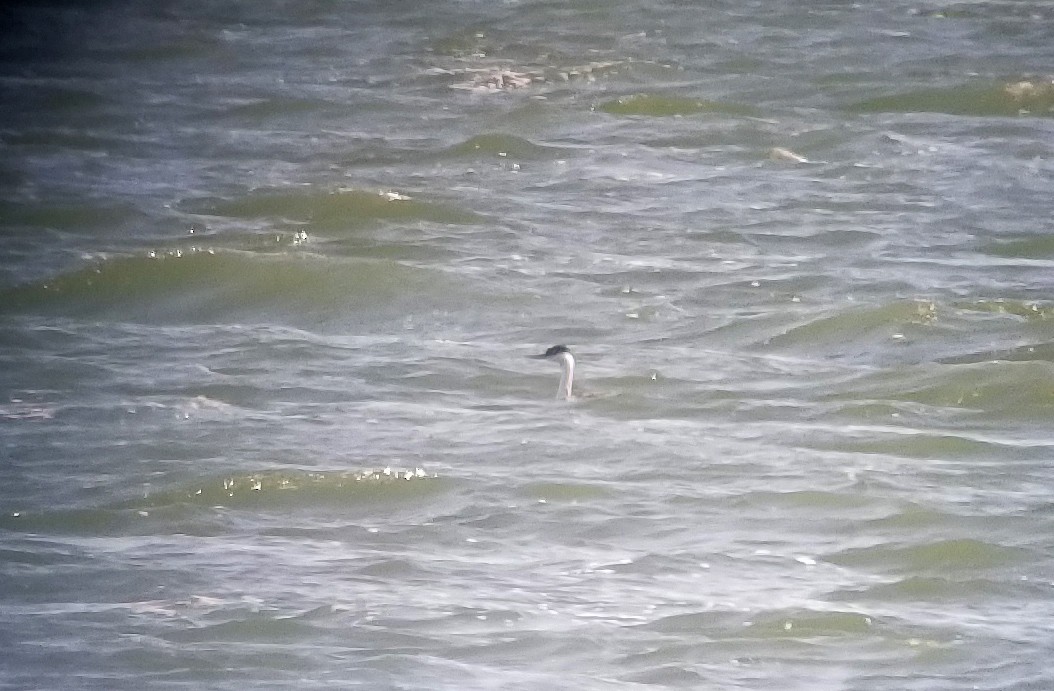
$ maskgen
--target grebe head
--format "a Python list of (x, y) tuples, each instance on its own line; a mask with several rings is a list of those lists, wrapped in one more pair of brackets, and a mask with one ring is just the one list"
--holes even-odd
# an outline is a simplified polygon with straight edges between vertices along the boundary
[(530, 357), (537, 359), (556, 359), (560, 354), (564, 353), (571, 354), (570, 349), (565, 345), (555, 345), (550, 347), (542, 354), (531, 356)]
[(562, 375), (559, 387), (557, 391), (557, 398), (566, 399), (570, 399), (573, 380), (575, 361), (570, 349), (565, 345), (554, 345), (546, 350), (543, 354), (531, 356), (536, 359), (546, 359), (555, 361), (559, 363), (562, 370)]

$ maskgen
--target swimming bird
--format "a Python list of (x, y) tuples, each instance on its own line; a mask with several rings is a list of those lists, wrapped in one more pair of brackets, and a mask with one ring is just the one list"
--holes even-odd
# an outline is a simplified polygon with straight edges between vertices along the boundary
[(560, 364), (562, 370), (562, 374), (559, 386), (557, 391), (556, 398), (567, 400), (571, 398), (572, 385), (574, 372), (575, 360), (569, 348), (565, 345), (554, 345), (546, 350), (544, 354), (529, 356), (536, 359), (544, 359), (556, 361)]

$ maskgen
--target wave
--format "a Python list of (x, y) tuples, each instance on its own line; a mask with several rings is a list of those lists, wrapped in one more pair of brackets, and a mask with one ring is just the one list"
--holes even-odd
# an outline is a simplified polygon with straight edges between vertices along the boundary
[(1054, 235), (1042, 234), (1043, 235), (1026, 236), (1009, 239), (1001, 239), (990, 242), (980, 248), (980, 251), (994, 256), (1006, 258), (1032, 260), (1050, 260), (1054, 255)]
[[(879, 401), (910, 404), (907, 409), (931, 417), (939, 413), (942, 418), (952, 414), (983, 415), (986, 422), (997, 419), (1028, 420), (1048, 420), (1054, 407), (1049, 384), (1054, 373), (1054, 363), (1038, 359), (1031, 361), (983, 361), (966, 364), (927, 363), (916, 367), (873, 373), (845, 384), (845, 390), (829, 394), (828, 400), (845, 400), (849, 411), (860, 405), (874, 406)], [(982, 449), (995, 441), (972, 439), (950, 431), (946, 436), (925, 434), (897, 440), (870, 440), (876, 450), (892, 445), (902, 449), (915, 448), (917, 453), (927, 456), (951, 451), (953, 447), (961, 453), (964, 447)]]
[(859, 589), (848, 589), (834, 593), (833, 599), (853, 601), (904, 602), (953, 602), (960, 601), (969, 602), (990, 598), (994, 595), (1004, 595), (1014, 589), (1004, 581), (980, 578), (955, 579), (939, 575), (931, 576), (911, 576), (888, 583), (883, 583)]
[(437, 475), (426, 473), (422, 468), (396, 469), (389, 468), (354, 471), (273, 471), (235, 475), (213, 476), (172, 489), (153, 494), (134, 504), (137, 509), (161, 508), (184, 504), (238, 508), (316, 507), (322, 505), (342, 505), (348, 503), (382, 503), (402, 499), (410, 499), (434, 493), (441, 483)]
[[(888, 302), (778, 315), (763, 319), (718, 328), (739, 332), (749, 330), (756, 347), (806, 352), (810, 355), (844, 359), (860, 356), (872, 362), (876, 351), (894, 347), (901, 354), (895, 359), (920, 361), (929, 360), (945, 363), (991, 361), (1003, 359), (1023, 360), (1050, 360), (1048, 342), (1040, 338), (1047, 333), (1046, 325), (1054, 323), (1054, 306), (1043, 301), (1008, 299), (957, 300), (948, 302), (926, 299), (896, 299)], [(1016, 341), (1011, 345), (965, 354), (954, 352), (963, 346), (962, 334), (982, 332), (989, 334), (988, 343), (1010, 337)], [(1034, 343), (1019, 344), (1020, 334), (1014, 327), (1022, 321), (1034, 325), (1037, 339)], [(990, 315), (1008, 317), (1006, 321), (992, 319)]]
[(1054, 84), (1047, 80), (1022, 79), (1018, 81), (980, 85), (962, 85), (949, 88), (936, 88), (878, 97), (857, 102), (849, 106), (849, 110), (867, 113), (898, 112), (904, 113), (919, 112), (929, 112), (956, 115), (991, 116), (1011, 116), (1028, 115), (1049, 117), (1054, 116)]
[(41, 314), (153, 322), (212, 322), (255, 317), (297, 322), (304, 317), (331, 316), (427, 308), (455, 298), (458, 290), (438, 272), (386, 260), (330, 258), (312, 254), (269, 254), (230, 250), (196, 250), (105, 259), (94, 265), (45, 280), (0, 291), (0, 314)]
[(419, 468), (405, 469), (386, 468), (355, 471), (270, 471), (232, 475), (215, 475), (192, 481), (139, 498), (91, 508), (67, 509), (18, 510), (0, 515), (0, 529), (36, 533), (102, 535), (161, 532), (183, 532), (189, 534), (220, 534), (227, 530), (217, 509), (288, 512), (332, 507), (345, 511), (353, 507), (390, 512), (395, 505), (413, 505), (444, 492), (450, 483)]
[(1022, 548), (1004, 546), (974, 539), (961, 538), (941, 540), (915, 545), (882, 544), (863, 548), (853, 548), (828, 556), (825, 560), (840, 566), (871, 569), (892, 572), (933, 573), (944, 576), (949, 574), (997, 569), (1014, 566), (1027, 558), (1028, 551)]
[(808, 317), (806, 321), (764, 339), (764, 345), (779, 348), (803, 348), (814, 354), (825, 348), (833, 349), (832, 354), (845, 354), (855, 348), (870, 351), (876, 341), (888, 341), (898, 335), (906, 326), (930, 324), (936, 317), (937, 306), (930, 301), (914, 300), (905, 300), (882, 304), (839, 310)]

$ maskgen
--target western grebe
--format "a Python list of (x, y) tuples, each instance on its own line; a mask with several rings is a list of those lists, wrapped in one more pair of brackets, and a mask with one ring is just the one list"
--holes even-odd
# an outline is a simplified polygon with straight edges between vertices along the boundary
[(574, 372), (575, 360), (569, 348), (565, 345), (554, 345), (546, 350), (543, 354), (531, 356), (531, 358), (552, 360), (557, 362), (561, 365), (562, 374), (556, 398), (567, 400), (571, 398), (572, 385)]

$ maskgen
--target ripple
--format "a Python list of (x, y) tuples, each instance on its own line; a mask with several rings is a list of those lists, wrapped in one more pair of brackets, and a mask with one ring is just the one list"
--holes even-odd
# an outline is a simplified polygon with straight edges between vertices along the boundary
[(195, 214), (248, 219), (266, 218), (304, 223), (314, 231), (341, 232), (385, 221), (405, 222), (422, 221), (445, 224), (471, 224), (483, 222), (483, 218), (469, 210), (410, 198), (405, 195), (355, 190), (322, 191), (318, 190), (260, 189), (245, 195), (228, 199), (210, 198), (188, 199), (179, 206), (184, 210)]
[(394, 305), (411, 296), (421, 305), (440, 295), (432, 289), (446, 280), (438, 273), (385, 260), (328, 258), (316, 255), (302, 256), (225, 250), (197, 249), (190, 251), (113, 258), (54, 278), (0, 291), (0, 312), (41, 312), (50, 314), (107, 316), (130, 321), (224, 321), (241, 314), (284, 314), (289, 318), (312, 313), (337, 313), (358, 307), (365, 311)]

